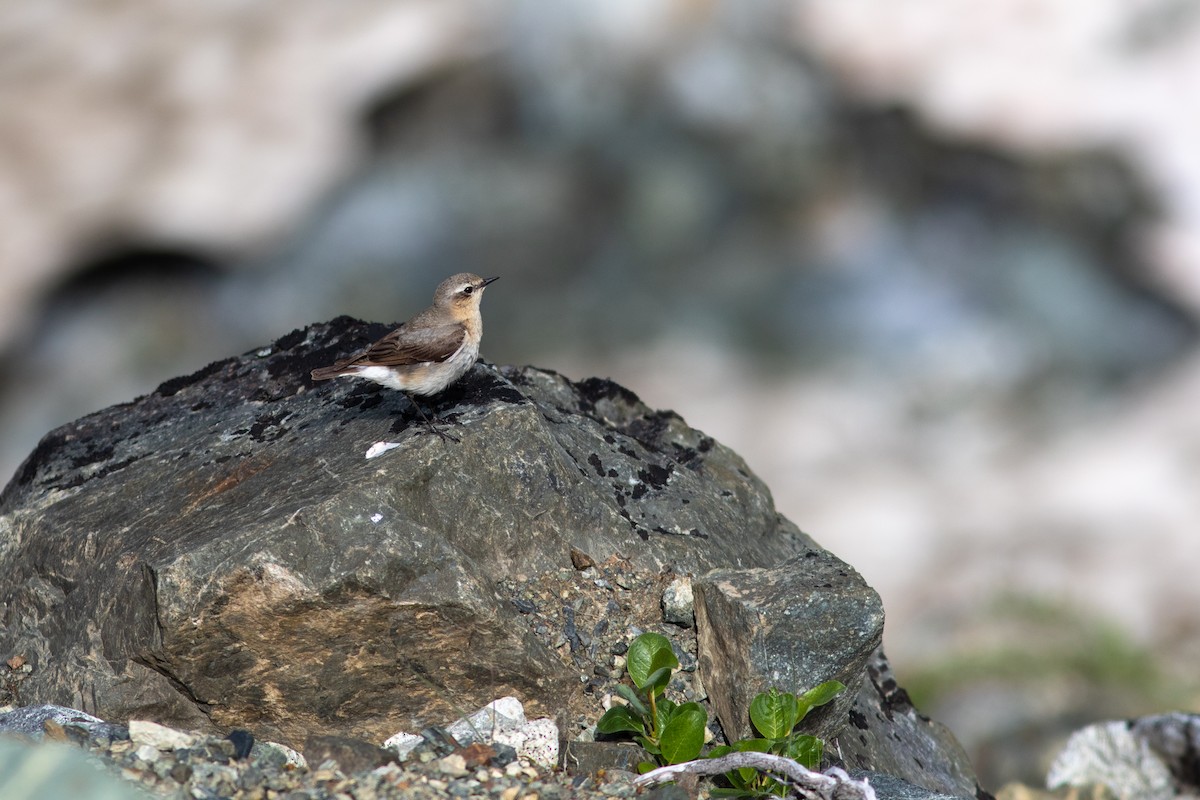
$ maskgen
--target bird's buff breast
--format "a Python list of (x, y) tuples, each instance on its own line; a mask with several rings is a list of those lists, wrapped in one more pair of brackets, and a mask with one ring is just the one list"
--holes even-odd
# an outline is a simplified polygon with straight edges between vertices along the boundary
[(397, 368), (374, 366), (359, 367), (355, 372), (356, 376), (373, 381), (389, 388), (419, 395), (430, 395), (438, 393), (462, 377), (471, 367), (478, 357), (479, 347), (466, 342), (450, 358), (443, 362), (429, 362)]

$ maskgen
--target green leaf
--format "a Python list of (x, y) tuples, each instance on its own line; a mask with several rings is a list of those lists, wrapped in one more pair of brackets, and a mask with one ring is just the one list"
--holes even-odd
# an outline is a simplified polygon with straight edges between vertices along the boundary
[[(713, 796), (742, 797), (756, 796), (756, 792), (750, 787), (759, 774), (752, 768), (742, 768), (729, 771), (723, 774), (724, 779), (729, 782), (733, 789), (714, 789), (710, 791)], [(708, 758), (716, 758), (736, 751), (735, 747), (722, 745), (712, 748), (706, 756)]]
[(805, 734), (799, 734), (789, 741), (786, 750), (782, 754), (809, 769), (818, 769), (823, 753), (823, 743), (819, 738)]
[(780, 693), (773, 687), (770, 692), (760, 693), (752, 701), (749, 712), (753, 725), (762, 736), (771, 739), (783, 739), (789, 734), (796, 723), (799, 707), (796, 696), (790, 693)]
[(798, 723), (813, 708), (821, 706), (831, 701), (846, 688), (840, 681), (830, 680), (816, 686), (799, 696), (800, 713), (796, 721)]
[(770, 740), (759, 738), (753, 739), (745, 739), (735, 742), (732, 746), (735, 751), (742, 752), (769, 752), (772, 743)]
[(637, 769), (640, 774), (644, 774), (656, 768), (659, 766), (649, 761), (638, 762)]
[(639, 745), (650, 755), (660, 755), (661, 751), (657, 743), (645, 736), (640, 735), (635, 738)]
[(633, 711), (638, 715), (644, 718), (649, 716), (649, 709), (642, 700), (632, 688), (624, 684), (618, 684), (615, 688), (616, 693), (626, 700)]
[(753, 770), (749, 770), (743, 769), (737, 769), (724, 773), (723, 777), (729, 782), (731, 786), (744, 791), (749, 788), (749, 779), (743, 773), (750, 771), (751, 777), (755, 774)]
[(678, 662), (674, 655), (669, 640), (660, 634), (647, 632), (640, 635), (631, 642), (627, 655), (626, 669), (635, 685), (643, 689), (647, 684), (647, 678), (655, 671), (665, 666), (678, 667)]
[(670, 720), (672, 714), (675, 708), (675, 704), (664, 697), (658, 699), (655, 709), (655, 715), (653, 731), (661, 738), (661, 734)]
[(644, 723), (631, 710), (623, 706), (613, 706), (596, 722), (596, 728), (599, 733), (606, 734), (614, 734), (622, 732), (640, 733), (644, 732)]
[(672, 672), (672, 668), (667, 665), (657, 669), (648, 675), (645, 682), (639, 686), (648, 695), (653, 692), (656, 695), (661, 695), (665, 690), (667, 685), (670, 681)]
[[(757, 770), (751, 767), (742, 767), (725, 773), (725, 777), (733, 784), (752, 788), (759, 774)], [(772, 742), (765, 739), (759, 738), (755, 739), (745, 739), (734, 742), (731, 749), (737, 752), (768, 752)]]
[(660, 739), (661, 753), (668, 764), (675, 764), (696, 759), (699, 755), (704, 743), (704, 733), (708, 714), (696, 703), (686, 703), (679, 706), (662, 732)]

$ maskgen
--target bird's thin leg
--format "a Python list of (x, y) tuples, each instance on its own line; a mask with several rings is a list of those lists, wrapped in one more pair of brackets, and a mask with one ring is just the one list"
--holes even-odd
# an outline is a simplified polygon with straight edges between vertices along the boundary
[(410, 395), (409, 398), (431, 432), (435, 433), (445, 440), (460, 442), (458, 438), (438, 428), (429, 418), (425, 413), (416, 399)]

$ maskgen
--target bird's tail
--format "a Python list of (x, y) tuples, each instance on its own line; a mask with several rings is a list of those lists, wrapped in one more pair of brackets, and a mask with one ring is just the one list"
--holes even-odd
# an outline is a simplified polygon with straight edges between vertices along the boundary
[(342, 366), (334, 365), (311, 370), (311, 376), (312, 380), (326, 380), (348, 374), (347, 370)]

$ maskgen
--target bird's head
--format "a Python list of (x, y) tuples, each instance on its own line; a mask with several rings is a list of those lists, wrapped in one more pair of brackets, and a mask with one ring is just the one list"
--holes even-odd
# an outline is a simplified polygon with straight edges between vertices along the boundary
[(444, 280), (435, 291), (434, 302), (436, 306), (449, 309), (457, 316), (473, 313), (478, 309), (484, 288), (499, 278), (483, 278), (471, 273), (459, 273)]

